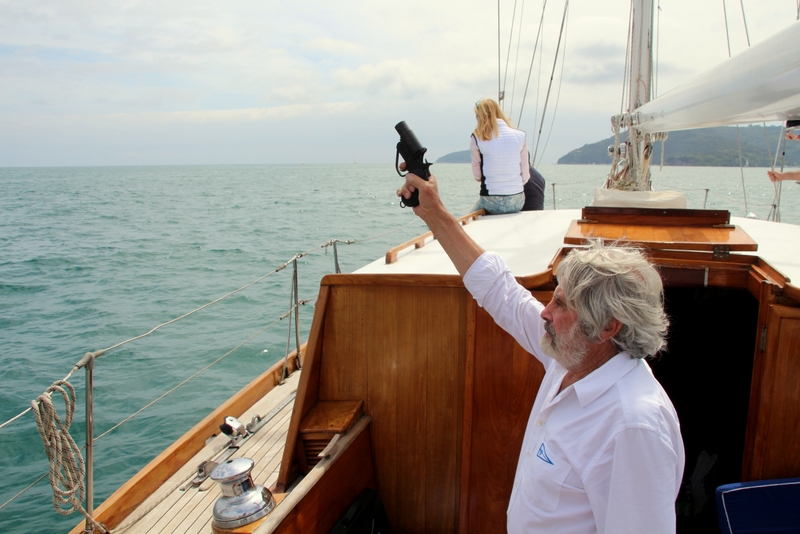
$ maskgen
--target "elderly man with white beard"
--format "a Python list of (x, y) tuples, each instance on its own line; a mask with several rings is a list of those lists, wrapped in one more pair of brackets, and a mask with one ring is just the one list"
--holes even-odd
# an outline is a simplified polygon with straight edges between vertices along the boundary
[(645, 534), (676, 532), (675, 501), (680, 488), (685, 458), (678, 420), (674, 407), (644, 359), (664, 348), (668, 321), (663, 309), (663, 285), (656, 270), (638, 249), (622, 247), (605, 247), (599, 243), (571, 251), (558, 267), (558, 285), (550, 302), (546, 307), (515, 281), (502, 258), (476, 244), (441, 203), (434, 175), (427, 182), (409, 173), (398, 195), (407, 198), (418, 189), (420, 203), (413, 211), (425, 221), (462, 276), (465, 285), (476, 300), (519, 344), (543, 363), (546, 371), (528, 420), (507, 513), (507, 532)]

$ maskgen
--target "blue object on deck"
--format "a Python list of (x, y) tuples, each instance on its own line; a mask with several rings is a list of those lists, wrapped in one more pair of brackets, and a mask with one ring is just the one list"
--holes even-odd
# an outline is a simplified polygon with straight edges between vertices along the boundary
[(781, 534), (800, 533), (800, 478), (769, 480), (736, 483), (719, 486), (716, 491), (716, 499), (720, 531), (725, 534), (783, 533)]

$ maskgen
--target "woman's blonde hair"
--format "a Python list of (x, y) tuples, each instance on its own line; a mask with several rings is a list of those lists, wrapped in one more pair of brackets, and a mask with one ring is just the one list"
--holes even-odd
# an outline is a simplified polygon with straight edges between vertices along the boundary
[(497, 119), (501, 119), (510, 127), (512, 127), (510, 120), (505, 115), (495, 100), (491, 99), (483, 99), (475, 103), (475, 111), (477, 122), (477, 126), (473, 132), (475, 136), (481, 140), (486, 141), (490, 140), (499, 134)]

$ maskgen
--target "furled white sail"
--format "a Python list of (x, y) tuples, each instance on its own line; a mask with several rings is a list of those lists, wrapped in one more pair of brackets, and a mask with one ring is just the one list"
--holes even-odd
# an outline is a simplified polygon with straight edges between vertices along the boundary
[(649, 133), (768, 121), (783, 121), (800, 118), (800, 22), (795, 22), (784, 30), (665, 94), (639, 107), (631, 118), (633, 125), (643, 133)]

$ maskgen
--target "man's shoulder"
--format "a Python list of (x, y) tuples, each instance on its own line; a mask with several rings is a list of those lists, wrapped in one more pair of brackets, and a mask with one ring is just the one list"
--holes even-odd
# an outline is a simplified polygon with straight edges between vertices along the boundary
[(653, 374), (645, 361), (640, 360), (635, 368), (616, 384), (616, 393), (619, 399), (620, 406), (621, 424), (626, 427), (652, 427), (656, 429), (663, 429), (665, 425), (671, 428), (677, 423), (677, 414), (671, 401), (666, 392)]

